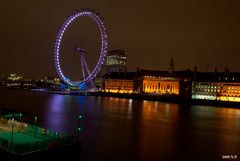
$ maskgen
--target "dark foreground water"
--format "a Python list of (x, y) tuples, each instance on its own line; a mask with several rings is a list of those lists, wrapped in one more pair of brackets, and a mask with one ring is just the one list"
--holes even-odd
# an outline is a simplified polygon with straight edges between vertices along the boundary
[(0, 109), (6, 109), (22, 111), (29, 115), (39, 114), (39, 125), (48, 128), (73, 134), (76, 126), (76, 117), (79, 112), (83, 115), (81, 125), (82, 129), (81, 138), (83, 144), (78, 157), (73, 155), (69, 159), (83, 161), (153, 161), (182, 160), (186, 161), (191, 160), (195, 161), (216, 160), (228, 160), (221, 157), (226, 157), (239, 158), (233, 160), (240, 160), (240, 109), (211, 107), (205, 106), (190, 106), (149, 101), (139, 101), (128, 99), (102, 97), (82, 96), (73, 96), (37, 93), (19, 90), (6, 90), (0, 89)]

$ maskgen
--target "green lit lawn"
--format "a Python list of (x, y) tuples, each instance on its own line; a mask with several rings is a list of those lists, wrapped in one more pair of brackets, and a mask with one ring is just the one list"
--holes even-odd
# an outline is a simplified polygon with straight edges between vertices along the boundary
[[(42, 141), (45, 139), (36, 138), (36, 137), (24, 134), (25, 133), (14, 132), (13, 137), (13, 142), (17, 144), (33, 143), (36, 142)], [(3, 129), (0, 128), (0, 138), (4, 139), (9, 140), (10, 143), (11, 140), (11, 133), (12, 135), (11, 131), (7, 131)]]

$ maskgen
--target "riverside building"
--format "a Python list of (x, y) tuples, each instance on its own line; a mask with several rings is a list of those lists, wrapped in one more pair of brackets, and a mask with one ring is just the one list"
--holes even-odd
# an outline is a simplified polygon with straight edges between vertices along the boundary
[(134, 90), (134, 84), (135, 72), (126, 72), (122, 73), (114, 72), (115, 73), (106, 74), (104, 77), (104, 92), (117, 93), (129, 93), (129, 94), (133, 92)]
[(187, 91), (191, 89), (191, 77), (192, 73), (190, 70), (182, 71), (170, 71), (172, 72), (166, 71), (155, 71), (145, 70), (142, 70), (138, 71), (137, 76), (138, 86), (137, 91), (141, 93), (151, 94), (162, 95), (184, 95), (188, 93)]
[(240, 102), (240, 73), (231, 73), (226, 71), (224, 72), (218, 72), (220, 73), (214, 72), (198, 72), (196, 75), (192, 84), (192, 99), (197, 99), (214, 100), (223, 101)]

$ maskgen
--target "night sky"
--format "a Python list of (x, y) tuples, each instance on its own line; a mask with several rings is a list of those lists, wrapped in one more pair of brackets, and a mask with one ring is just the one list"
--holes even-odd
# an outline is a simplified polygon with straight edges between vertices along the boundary
[[(147, 1), (131, 0), (112, 1), (102, 0), (88, 1), (78, 0), (1, 0), (0, 5), (0, 45), (1, 49), (0, 68), (0, 74), (6, 74), (13, 72), (29, 77), (56, 76), (53, 64), (53, 44), (59, 28), (64, 21), (74, 10), (82, 8), (92, 8), (99, 12), (104, 19), (109, 35), (109, 49), (123, 49), (127, 51), (128, 55), (128, 61), (127, 66), (129, 71), (135, 71), (137, 67), (155, 70), (168, 70), (170, 59), (174, 59), (176, 70), (192, 69), (196, 65), (200, 71), (213, 71), (214, 67), (218, 67), (218, 71), (223, 71), (226, 65), (232, 71), (240, 71), (240, 4), (239, 0), (151, 0)], [(100, 35), (97, 27), (91, 19), (83, 18), (71, 26), (68, 30), (64, 39), (62, 59), (65, 72), (75, 78), (77, 74), (80, 66), (76, 60), (79, 55), (75, 54), (73, 49), (74, 45), (78, 44), (90, 52), (87, 57), (93, 57), (93, 60), (88, 60), (90, 68), (95, 63), (96, 57), (90, 55), (97, 55), (99, 50)]]

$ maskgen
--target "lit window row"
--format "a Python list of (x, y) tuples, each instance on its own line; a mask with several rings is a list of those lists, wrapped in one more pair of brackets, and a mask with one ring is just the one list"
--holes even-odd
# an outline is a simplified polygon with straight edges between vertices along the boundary
[[(218, 83), (220, 84), (214, 83), (208, 83), (204, 82), (202, 83), (193, 83), (192, 86), (192, 99), (207, 99), (211, 100), (213, 97), (214, 96), (216, 100), (231, 101), (238, 101), (240, 98), (240, 83)], [(216, 86), (217, 84), (219, 86)], [(214, 84), (215, 86), (213, 86)]]

